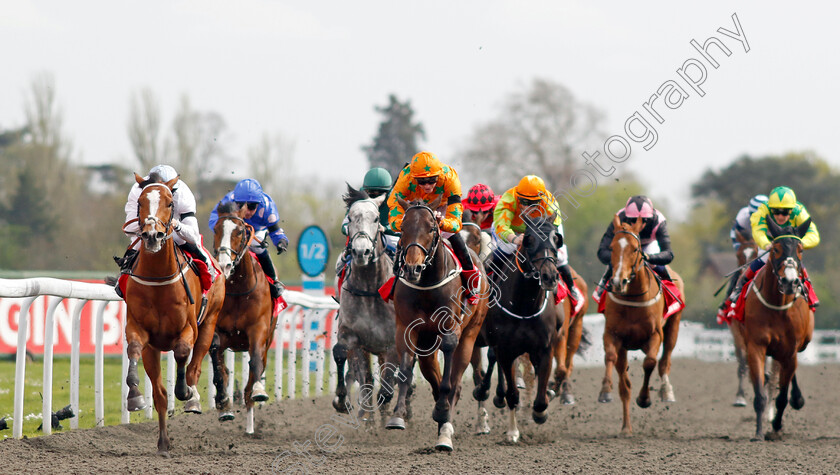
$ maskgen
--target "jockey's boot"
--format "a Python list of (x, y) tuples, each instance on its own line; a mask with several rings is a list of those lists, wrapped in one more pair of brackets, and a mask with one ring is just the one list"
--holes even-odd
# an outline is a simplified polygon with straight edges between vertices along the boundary
[(456, 233), (448, 238), (454, 252), (461, 264), (462, 268), (462, 272), (461, 276), (463, 285), (468, 303), (473, 306), (478, 304), (480, 291), (480, 274), (473, 264), (471, 257), (461, 236), (460, 233)]
[(754, 277), (756, 272), (751, 268), (753, 267), (748, 267), (741, 275), (738, 280), (732, 292), (729, 296), (729, 300), (732, 307), (736, 304), (744, 286), (746, 282), (750, 280)]
[(570, 266), (567, 264), (562, 265), (557, 267), (557, 268), (561, 277), (563, 281), (570, 293), (570, 296), (573, 302), (573, 306), (580, 302), (583, 297), (582, 296), (576, 287), (574, 283), (574, 279), (572, 275)]
[(215, 280), (216, 276), (215, 269), (212, 264), (208, 255), (196, 244), (188, 242), (178, 245), (181, 249), (189, 253), (193, 258), (201, 261), (205, 266), (207, 274), (209, 277), (209, 281), (211, 285)]
[(597, 302), (600, 302), (604, 292), (608, 286), (608, 282), (611, 277), (612, 273), (612, 268), (609, 264), (600, 280), (596, 285), (596, 287), (592, 295), (593, 299)]
[(662, 265), (652, 265), (651, 267), (662, 280), (672, 281), (670, 280), (672, 280), (666, 266)]
[(285, 289), (283, 285), (278, 279), (276, 275), (276, 271), (270, 256), (269, 252), (265, 251), (256, 255), (264, 273), (267, 277), (269, 281), (269, 286), (272, 299), (278, 299)]

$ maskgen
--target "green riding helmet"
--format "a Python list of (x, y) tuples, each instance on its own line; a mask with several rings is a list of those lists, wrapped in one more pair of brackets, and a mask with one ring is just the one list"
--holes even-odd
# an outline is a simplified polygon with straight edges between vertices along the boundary
[(388, 171), (380, 167), (370, 169), (365, 175), (362, 186), (362, 190), (366, 191), (376, 191), (385, 192), (389, 191), (392, 185), (392, 178)]

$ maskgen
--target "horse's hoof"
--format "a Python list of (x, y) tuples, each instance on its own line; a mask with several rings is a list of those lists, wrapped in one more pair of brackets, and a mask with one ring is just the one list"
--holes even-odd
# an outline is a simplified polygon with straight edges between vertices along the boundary
[(561, 397), (561, 398), (563, 405), (574, 405), (576, 401), (574, 396), (570, 393), (566, 393), (564, 392)]
[(526, 385), (524, 379), (521, 377), (516, 377), (516, 387), (520, 389), (525, 389), (526, 387)]
[(131, 412), (142, 410), (146, 407), (146, 403), (143, 394), (135, 397), (127, 399), (127, 410)]
[(552, 389), (547, 389), (546, 393), (549, 400), (553, 400), (556, 396), (556, 392)]
[(516, 443), (519, 441), (520, 435), (519, 430), (514, 430), (516, 431), (508, 431), (506, 434), (506, 438), (507, 442), (512, 443)]
[(647, 408), (651, 406), (651, 398), (649, 397), (644, 398), (640, 396), (639, 395), (636, 400), (637, 405), (642, 408)]
[(334, 408), (337, 412), (345, 414), (349, 413), (348, 409), (347, 409), (346, 405), (341, 403), (339, 398), (337, 397), (333, 400), (332, 404)]
[(783, 439), (783, 434), (781, 430), (777, 431), (768, 432), (765, 436), (765, 440), (770, 441), (779, 441)]
[(546, 422), (547, 420), (548, 415), (547, 411), (546, 411), (539, 413), (535, 411), (532, 411), (532, 417), (534, 421), (538, 424), (542, 424)]
[(742, 396), (736, 396), (736, 398), (733, 404), (734, 407), (746, 407), (747, 403), (746, 398)]
[(253, 384), (252, 389), (251, 401), (256, 402), (267, 402), (269, 398), (268, 394), (266, 393), (264, 385), (258, 381)]
[(202, 414), (202, 409), (200, 401), (196, 399), (191, 399), (185, 402), (184, 409), (185, 412), (197, 414)]
[(799, 410), (803, 407), (805, 403), (805, 399), (802, 397), (798, 397), (800, 398), (794, 398), (790, 400), (790, 405), (793, 409), (798, 410)]
[(170, 458), (170, 455), (168, 450), (158, 450), (157, 455), (162, 457), (165, 458)]
[(676, 399), (672, 389), (670, 388), (664, 388), (660, 390), (660, 396), (661, 402), (676, 402)]
[(396, 416), (392, 416), (385, 425), (386, 429), (392, 429), (405, 430), (405, 423), (404, 419)]
[(476, 387), (473, 392), (473, 396), (476, 401), (484, 401), (488, 399), (489, 395), (488, 391), (484, 390), (483, 391), (480, 387)]
[(223, 411), (225, 412), (220, 412), (218, 420), (221, 422), (231, 421), (235, 419), (235, 416), (233, 412), (229, 411)]
[(451, 452), (453, 449), (452, 441), (452, 437), (454, 434), (454, 426), (449, 422), (445, 422), (441, 427), (439, 431), (438, 439), (435, 448), (436, 450), (441, 451)]
[(176, 384), (175, 391), (175, 395), (177, 399), (181, 401), (185, 401), (189, 400), (193, 397), (194, 393), (193, 393), (191, 388), (184, 383), (183, 385)]
[(506, 405), (504, 397), (496, 396), (494, 396), (493, 401), (494, 406), (497, 408), (501, 409), (505, 407)]
[(629, 438), (633, 437), (633, 434), (631, 430), (627, 429), (621, 429), (623, 430), (619, 433), (619, 437), (622, 438)]
[(598, 401), (600, 403), (608, 403), (612, 402), (613, 399), (611, 393), (607, 392), (603, 392), (599, 394)]
[(764, 437), (763, 437), (758, 434), (756, 434), (749, 440), (752, 442), (762, 442), (765, 440)]

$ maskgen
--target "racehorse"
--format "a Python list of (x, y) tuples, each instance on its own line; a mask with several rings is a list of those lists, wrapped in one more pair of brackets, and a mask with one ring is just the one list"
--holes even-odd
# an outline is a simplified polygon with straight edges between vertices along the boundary
[(363, 191), (357, 190), (348, 185), (348, 191), (344, 196), (349, 221), (348, 232), (348, 252), (353, 256), (346, 278), (342, 284), (338, 320), (337, 342), (333, 349), (333, 357), (337, 366), (337, 376), (336, 396), (332, 404), (338, 412), (349, 413), (345, 377), (345, 364), (349, 358), (354, 377), (361, 385), (359, 396), (359, 419), (372, 422), (373, 407), (365, 402), (371, 400), (366, 393), (372, 390), (374, 381), (371, 369), (370, 354), (377, 355), (380, 365), (380, 389), (377, 400), (384, 426), (386, 412), (394, 391), (394, 376), (398, 363), (395, 342), (395, 315), (393, 303), (382, 300), (377, 290), (393, 275), (392, 260), (385, 251), (382, 236), (382, 227), (379, 220), (379, 208), (387, 194), (372, 199)]
[[(747, 364), (745, 344), (740, 330), (740, 326), (730, 322), (729, 327), (733, 339), (735, 354), (738, 364), (737, 373), (738, 383), (738, 387), (733, 405), (737, 407), (743, 407), (747, 405), (746, 396), (746, 378), (748, 370)], [(751, 238), (747, 239), (737, 229), (735, 232), (737, 242), (741, 243), (736, 253), (737, 262), (739, 269), (743, 269), (757, 257), (758, 253), (758, 249), (755, 241)], [(742, 270), (732, 275), (733, 283), (737, 280), (743, 272)]]
[[(146, 184), (138, 200), (139, 237), (142, 241), (136, 265), (126, 285), (125, 296), (127, 311), (125, 328), (129, 366), (126, 382), (129, 387), (127, 409), (134, 412), (145, 407), (146, 403), (138, 387), (139, 382), (137, 363), (141, 356), (145, 370), (153, 385), (153, 399), (159, 422), (158, 455), (168, 455), (170, 444), (166, 423), (167, 413), (167, 392), (161, 378), (160, 352), (173, 350), (177, 364), (175, 396), (185, 402), (185, 412), (202, 413), (196, 386), (201, 370), (201, 363), (211, 344), (218, 315), (224, 299), (224, 287), (220, 279), (214, 282), (208, 292), (204, 316), (200, 315), (202, 291), (198, 275), (192, 271), (183, 253), (175, 246), (173, 238), (173, 201), (172, 188), (179, 179), (175, 178), (167, 182)], [(135, 179), (142, 186), (145, 180), (135, 173)], [(185, 371), (191, 350), (193, 355)]]
[[(782, 436), (782, 417), (788, 402), (788, 387), (792, 385), (789, 404), (795, 409), (801, 409), (805, 402), (796, 379), (797, 353), (804, 350), (811, 340), (814, 328), (814, 314), (804, 296), (805, 292), (802, 277), (802, 246), (801, 239), (809, 229), (810, 219), (796, 227), (791, 226), (781, 227), (770, 217), (766, 220), (768, 233), (773, 239), (767, 264), (758, 272), (751, 286), (745, 289), (745, 303), (744, 322), (739, 324), (743, 333), (751, 379), (755, 393), (754, 406), (756, 413), (756, 432), (752, 440), (779, 440)], [(779, 391), (775, 401), (776, 413), (772, 421), (773, 432), (763, 434), (763, 414), (768, 398), (764, 384), (765, 356), (770, 356), (780, 364)]]
[[(566, 332), (565, 318), (555, 300), (559, 276), (557, 265), (557, 250), (560, 240), (553, 216), (527, 226), (521, 246), (508, 262), (502, 263), (496, 271), (500, 273), (494, 280), (498, 287), (493, 289), (492, 300), (483, 331), (499, 365), (500, 375), (493, 404), (500, 408), (504, 397), (509, 410), (507, 441), (514, 443), (518, 441), (520, 435), (516, 421), (516, 409), (519, 404), (519, 391), (515, 382), (514, 371), (515, 360), (526, 352), (537, 374), (537, 392), (532, 408), (532, 419), (542, 425), (547, 419), (548, 397), (547, 388), (552, 366), (553, 349)], [(479, 401), (486, 397), (490, 377), (486, 377), (474, 394)]]
[(216, 326), (214, 341), (210, 353), (214, 371), (215, 399), (220, 421), (234, 420), (231, 399), (227, 393), (229, 373), (222, 357), (225, 349), (236, 351), (248, 351), (250, 356), (249, 377), (244, 389), (244, 401), (248, 415), (245, 433), (253, 433), (253, 406), (255, 402), (264, 402), (269, 399), (262, 378), (266, 365), (269, 348), (272, 342), (277, 319), (275, 315), (268, 282), (257, 259), (248, 249), (254, 234), (254, 229), (242, 218), (236, 205), (232, 202), (219, 204), (218, 219), (214, 227), (214, 254), (218, 259), (220, 267), (225, 277), (225, 298)]
[[(466, 304), (460, 273), (461, 269), (453, 252), (444, 244), (435, 211), (441, 203), (441, 196), (430, 204), (420, 201), (407, 202), (399, 197), (398, 201), (405, 211), (398, 257), (399, 271), (394, 289), (396, 320), (396, 345), (400, 363), (399, 380), (399, 395), (394, 412), (386, 427), (396, 429), (405, 429), (406, 399), (411, 381), (414, 362), (419, 358), (420, 371), (431, 386), (436, 404), (431, 417), (438, 423), (437, 449), (451, 451), (454, 431), (450, 418), (450, 412), (459, 399), (463, 372), (470, 361), (474, 344), (487, 312), (489, 287), (482, 264), (476, 256), (471, 256), (480, 276), (478, 302), (475, 306)], [(443, 353), (444, 367), (442, 375), (437, 360), (437, 350)]]
[[(675, 400), (669, 378), (672, 352), (677, 341), (681, 311), (673, 314), (663, 323), (665, 304), (664, 293), (668, 290), (645, 261), (639, 234), (644, 225), (640, 217), (632, 224), (621, 223), (617, 215), (613, 220), (615, 235), (611, 244), (611, 260), (613, 274), (604, 312), (605, 326), (603, 334), (606, 370), (598, 402), (611, 402), (612, 370), (615, 366), (619, 382), (619, 392), (623, 408), (623, 424), (621, 434), (627, 436), (631, 435), (630, 406), (631, 385), (628, 370), (627, 350), (641, 350), (645, 353), (644, 366), (644, 381), (636, 401), (641, 408), (648, 408), (651, 404), (649, 381), (656, 363), (656, 357), (662, 344), (663, 352), (659, 364), (659, 373), (662, 384), (659, 397), (665, 402)], [(673, 270), (668, 270), (680, 291), (684, 296), (684, 285), (682, 280)]]

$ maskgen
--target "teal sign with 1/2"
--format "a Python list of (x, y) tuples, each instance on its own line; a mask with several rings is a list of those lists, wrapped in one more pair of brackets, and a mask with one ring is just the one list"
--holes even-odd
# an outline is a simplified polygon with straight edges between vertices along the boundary
[(318, 225), (312, 225), (305, 228), (301, 233), (297, 247), (297, 259), (302, 272), (309, 277), (317, 277), (325, 271), (329, 256), (329, 245), (327, 237), (323, 230)]

